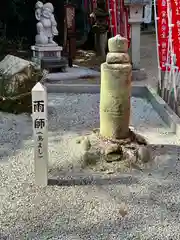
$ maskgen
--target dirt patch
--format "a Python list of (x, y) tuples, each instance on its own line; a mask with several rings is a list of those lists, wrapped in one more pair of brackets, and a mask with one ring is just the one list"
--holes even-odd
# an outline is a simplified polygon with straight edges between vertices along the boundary
[(125, 172), (133, 169), (134, 168), (141, 171), (145, 168), (147, 163), (151, 162), (151, 158), (150, 151), (147, 141), (140, 135), (135, 133), (130, 130), (129, 133), (129, 138), (120, 140), (106, 139), (102, 138), (99, 134), (99, 129), (95, 129), (92, 134), (87, 135), (77, 139), (77, 144), (81, 144), (84, 151), (81, 161), (81, 168), (89, 168), (95, 171), (108, 172), (106, 173), (111, 174), (117, 172)]
[(95, 52), (90, 50), (86, 51), (82, 50), (78, 50), (76, 54), (76, 57), (74, 61), (74, 64), (77, 64), (79, 66), (87, 67), (94, 70), (100, 71), (100, 67), (101, 63), (105, 62), (104, 61), (104, 58), (100, 56), (96, 56), (96, 53)]

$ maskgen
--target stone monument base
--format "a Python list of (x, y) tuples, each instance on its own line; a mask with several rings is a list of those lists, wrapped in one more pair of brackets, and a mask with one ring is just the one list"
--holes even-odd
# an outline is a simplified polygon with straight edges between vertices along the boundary
[(43, 57), (41, 60), (41, 69), (45, 69), (48, 70), (49, 73), (56, 72), (64, 72), (66, 69), (67, 63), (67, 59), (63, 57), (59, 58), (57, 57)]
[(41, 59), (45, 57), (51, 58), (49, 57), (55, 58), (59, 58), (60, 60), (61, 56), (61, 53), (63, 48), (62, 47), (57, 45), (58, 44), (49, 44), (47, 45), (37, 45), (31, 46), (31, 49), (33, 53), (32, 61), (33, 61), (39, 64), (40, 66), (41, 62)]

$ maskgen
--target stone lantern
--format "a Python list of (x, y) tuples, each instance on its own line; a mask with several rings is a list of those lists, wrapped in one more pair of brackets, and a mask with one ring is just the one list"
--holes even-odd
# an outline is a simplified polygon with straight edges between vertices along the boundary
[(129, 19), (129, 24), (131, 24), (131, 57), (133, 69), (138, 70), (140, 69), (140, 36), (141, 24), (143, 21), (143, 7), (148, 4), (150, 4), (151, 0), (124, 0), (125, 7), (126, 6), (128, 6), (130, 10)]
[(92, 28), (95, 35), (95, 40), (96, 54), (105, 58), (106, 57), (107, 39), (107, 33), (108, 29), (107, 18), (109, 15), (109, 14), (106, 9), (106, 5), (104, 0), (97, 0), (97, 6), (94, 11), (90, 14), (90, 17), (93, 18), (94, 22)]

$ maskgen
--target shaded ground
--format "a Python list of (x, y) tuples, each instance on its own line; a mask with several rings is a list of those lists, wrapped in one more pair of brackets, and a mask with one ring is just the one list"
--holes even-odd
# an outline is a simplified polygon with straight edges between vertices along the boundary
[(95, 70), (99, 71), (100, 69), (100, 64), (104, 62), (104, 59), (102, 57), (96, 56), (95, 52), (91, 50), (89, 51), (82, 50), (78, 50), (76, 54), (76, 59), (74, 60), (74, 64), (76, 64), (80, 66), (88, 67)]

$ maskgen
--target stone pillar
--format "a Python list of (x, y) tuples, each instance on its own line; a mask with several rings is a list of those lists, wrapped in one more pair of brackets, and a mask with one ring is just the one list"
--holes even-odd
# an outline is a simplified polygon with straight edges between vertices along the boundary
[(141, 24), (143, 21), (143, 4), (137, 1), (137, 3), (135, 3), (129, 6), (130, 11), (129, 20), (129, 24), (131, 24), (131, 57), (132, 65), (133, 69), (138, 70), (140, 69), (140, 40), (141, 28)]
[(106, 56), (107, 38), (108, 26), (107, 22), (107, 18), (109, 15), (109, 14), (106, 9), (106, 5), (104, 0), (97, 0), (97, 6), (94, 10), (90, 15), (91, 19), (92, 17), (94, 21), (92, 28), (95, 35), (95, 48), (97, 56), (102, 56), (104, 59), (104, 61)]
[(95, 47), (97, 56), (102, 56), (104, 59), (105, 61), (106, 56), (107, 40), (107, 32), (103, 33), (95, 33)]
[(133, 65), (133, 69), (135, 69), (139, 70), (140, 68), (140, 43), (141, 21), (137, 22), (139, 21), (133, 22), (134, 21), (129, 21), (129, 22), (131, 25), (131, 40), (132, 38), (131, 45), (131, 60)]
[(131, 87), (132, 67), (130, 63), (130, 59), (127, 53), (128, 49), (128, 39), (124, 38), (119, 35), (109, 39), (108, 44), (109, 52), (107, 55), (105, 63), (101, 64), (101, 80), (100, 103), (100, 133), (102, 137), (114, 139), (122, 139), (128, 137), (129, 131), (130, 109)]
[(148, 5), (146, 4), (151, 4), (151, 0), (124, 0), (124, 5), (127, 7), (129, 7), (129, 24), (131, 24), (131, 55), (132, 65), (133, 69), (138, 70), (140, 70), (140, 36), (141, 24), (143, 21), (143, 6)]

